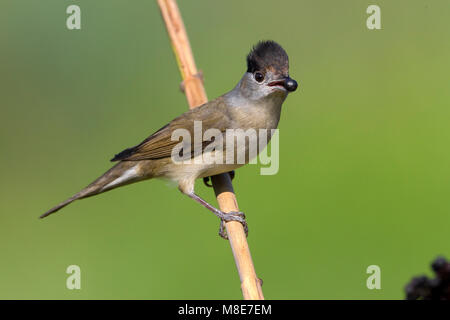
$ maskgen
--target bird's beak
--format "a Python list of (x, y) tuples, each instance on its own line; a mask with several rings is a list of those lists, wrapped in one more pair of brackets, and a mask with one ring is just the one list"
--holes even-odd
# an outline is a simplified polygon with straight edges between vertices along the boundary
[(287, 90), (287, 91), (292, 92), (296, 90), (298, 86), (297, 82), (293, 79), (289, 77), (285, 77), (284, 79), (276, 80), (269, 83), (268, 82), (268, 86), (278, 86), (282, 87)]

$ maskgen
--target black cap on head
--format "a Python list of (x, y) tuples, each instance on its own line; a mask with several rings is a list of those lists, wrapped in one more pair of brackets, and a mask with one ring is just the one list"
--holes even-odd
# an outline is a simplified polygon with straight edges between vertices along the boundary
[(260, 41), (257, 45), (256, 44), (247, 56), (247, 72), (264, 71), (270, 68), (276, 69), (275, 71), (287, 74), (289, 67), (288, 56), (284, 49), (280, 45), (273, 41)]

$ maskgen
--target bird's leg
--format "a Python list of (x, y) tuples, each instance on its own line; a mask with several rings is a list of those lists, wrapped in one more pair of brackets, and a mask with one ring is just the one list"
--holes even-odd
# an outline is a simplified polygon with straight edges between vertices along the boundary
[[(210, 179), (210, 177), (204, 177), (203, 180), (204, 184), (208, 187), (213, 187), (212, 184), (209, 183)], [(233, 180), (235, 176), (235, 171), (233, 170), (228, 172), (230, 176), (231, 180)]]
[(212, 212), (221, 220), (219, 234), (223, 239), (228, 239), (224, 226), (224, 222), (235, 221), (239, 222), (243, 225), (246, 235), (248, 235), (248, 226), (246, 222), (244, 213), (240, 212), (230, 212), (226, 213), (216, 208), (197, 195), (193, 192), (189, 192), (191, 193), (186, 193), (189, 197), (193, 199)]

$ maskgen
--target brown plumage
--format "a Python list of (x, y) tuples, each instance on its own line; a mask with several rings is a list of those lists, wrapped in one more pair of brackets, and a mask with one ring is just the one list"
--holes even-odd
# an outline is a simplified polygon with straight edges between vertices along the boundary
[[(226, 104), (224, 102), (222, 96), (197, 108), (188, 111), (176, 118), (140, 143), (134, 147), (126, 149), (115, 156), (111, 161), (121, 161), (103, 175), (75, 195), (44, 213), (40, 218), (43, 218), (61, 209), (76, 200), (85, 198), (111, 190), (124, 185), (156, 177), (165, 177), (172, 178), (167, 173), (173, 165), (171, 162), (172, 150), (180, 141), (171, 141), (172, 133), (178, 129), (185, 129), (190, 132), (191, 136), (194, 137), (194, 121), (202, 121), (202, 135), (208, 128), (216, 128), (224, 132), (231, 123)], [(132, 175), (114, 185), (109, 185), (113, 182), (119, 179), (126, 172), (137, 165), (136, 172)], [(202, 143), (202, 151), (211, 142)], [(194, 157), (194, 146), (192, 141), (192, 154), (188, 158)], [(225, 172), (232, 170), (235, 166), (230, 166)]]
[[(133, 163), (129, 162), (120, 162), (114, 166), (101, 176), (79, 192), (73, 196), (54, 207), (46, 212), (39, 217), (43, 218), (57, 211), (71, 203), (76, 200), (85, 198), (90, 197), (109, 190), (114, 189), (112, 188), (102, 190), (102, 188), (106, 186), (113, 181), (117, 179), (127, 170), (132, 167)], [(125, 181), (121, 184), (116, 185), (114, 188), (135, 182), (139, 181), (136, 176), (135, 180), (132, 179)]]
[[(76, 200), (92, 196), (132, 183), (153, 178), (163, 178), (175, 181), (181, 191), (207, 208), (221, 219), (221, 235), (223, 236), (223, 221), (237, 220), (246, 226), (242, 213), (225, 213), (215, 208), (194, 193), (194, 183), (197, 178), (203, 178), (233, 170), (245, 163), (227, 162), (229, 156), (226, 149), (226, 133), (228, 129), (254, 130), (264, 129), (268, 130), (277, 128), (282, 105), (289, 92), (295, 91), (297, 84), (288, 74), (288, 58), (286, 52), (279, 45), (272, 41), (265, 41), (257, 44), (247, 56), (247, 71), (234, 89), (220, 97), (205, 104), (182, 114), (137, 145), (119, 153), (110, 161), (119, 161), (112, 168), (85, 188), (70, 198), (49, 210), (40, 217), (43, 218), (59, 210)], [(184, 141), (180, 151), (184, 159), (202, 160), (207, 156), (225, 160), (221, 162), (208, 163), (204, 162), (178, 163), (172, 158), (176, 146), (180, 146), (180, 141), (172, 139), (174, 132), (183, 128), (192, 138), (190, 142)], [(201, 139), (207, 129), (215, 129), (216, 135), (209, 140), (200, 141), (200, 146), (195, 145), (195, 130), (197, 120), (201, 125)], [(249, 143), (239, 146), (233, 146), (233, 154), (245, 154), (245, 162), (249, 162)], [(223, 143), (224, 149), (215, 149), (210, 146), (220, 145), (219, 141)], [(239, 138), (246, 137), (241, 133)]]
[[(208, 128), (216, 128), (223, 132), (226, 130), (230, 123), (230, 119), (228, 114), (226, 106), (223, 102), (223, 98), (220, 97), (197, 108), (191, 109), (175, 119), (147, 138), (137, 146), (126, 149), (115, 156), (111, 161), (121, 161), (152, 160), (171, 157), (172, 150), (180, 141), (172, 141), (172, 133), (178, 129), (184, 129), (188, 131), (193, 138), (194, 134), (194, 121), (202, 121), (202, 135)], [(192, 150), (194, 150), (193, 139), (192, 141)], [(203, 144), (203, 149), (208, 145)]]

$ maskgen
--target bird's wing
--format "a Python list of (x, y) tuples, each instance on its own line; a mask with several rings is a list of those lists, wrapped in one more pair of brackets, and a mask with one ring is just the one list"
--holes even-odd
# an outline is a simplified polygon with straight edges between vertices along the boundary
[[(172, 140), (172, 133), (178, 129), (185, 129), (190, 133), (191, 141), (191, 157), (194, 149), (194, 121), (201, 121), (202, 127), (202, 137), (206, 129), (214, 128), (220, 130), (222, 133), (226, 131), (229, 120), (229, 116), (225, 104), (219, 98), (206, 104), (188, 111), (180, 116), (176, 118), (143, 141), (139, 145), (124, 150), (116, 155), (111, 161), (131, 161), (157, 159), (171, 157), (173, 148), (181, 142), (177, 140)], [(202, 151), (208, 144), (212, 141), (202, 142)]]

